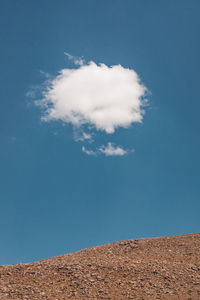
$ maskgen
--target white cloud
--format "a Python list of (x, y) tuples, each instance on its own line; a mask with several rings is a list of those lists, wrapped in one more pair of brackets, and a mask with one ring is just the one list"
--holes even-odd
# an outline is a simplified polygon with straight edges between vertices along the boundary
[(107, 146), (101, 145), (98, 149), (94, 151), (95, 150), (89, 150), (84, 146), (82, 147), (82, 151), (88, 155), (92, 155), (94, 156), (100, 154), (104, 154), (106, 156), (123, 156), (129, 153), (134, 152), (134, 149), (130, 150), (129, 149), (125, 149), (121, 146), (116, 146), (114, 143), (108, 142)]
[(64, 53), (70, 61), (71, 61), (76, 65), (82, 66), (84, 64), (84, 60), (83, 59), (79, 57), (75, 57), (66, 52), (64, 52)]
[(101, 146), (99, 149), (99, 151), (107, 156), (122, 156), (126, 154), (131, 151), (123, 149), (124, 148), (120, 146), (116, 146), (112, 143), (110, 142), (106, 145), (108, 146)]
[(95, 151), (86, 149), (83, 145), (82, 147), (82, 152), (87, 153), (85, 154), (95, 156), (97, 153)]
[(113, 133), (117, 127), (122, 127), (127, 128), (133, 123), (141, 123), (143, 118), (144, 112), (143, 106), (145, 102), (141, 99), (145, 94), (146, 88), (141, 84), (138, 76), (134, 70), (125, 68), (120, 65), (109, 67), (104, 64), (98, 65), (91, 61), (88, 65), (83, 65), (76, 69), (62, 69), (58, 75), (50, 82), (48, 80), (48, 85), (45, 91), (43, 91), (43, 99), (39, 102), (46, 109), (42, 120), (49, 121), (56, 120), (66, 123), (70, 123), (76, 127), (80, 127), (85, 124), (92, 126), (97, 130), (105, 131), (107, 133)]
[[(126, 68), (120, 65), (108, 66), (102, 63), (98, 64), (92, 61), (85, 65), (83, 58), (75, 57), (66, 52), (65, 54), (77, 67), (69, 69), (69, 68), (62, 69), (52, 80), (49, 76), (42, 94), (42, 99), (36, 102), (43, 110), (42, 120), (47, 122), (54, 121), (59, 121), (65, 124), (71, 124), (74, 129), (74, 140), (81, 142), (86, 141), (90, 143), (94, 142), (94, 130), (103, 132), (107, 134), (113, 134), (117, 128), (129, 128), (133, 123), (142, 123), (144, 114), (144, 108), (146, 104), (145, 94), (147, 89), (141, 82), (138, 75), (134, 70)], [(83, 145), (82, 151), (89, 155), (105, 154), (107, 156), (115, 155), (122, 156), (131, 151), (123, 149), (121, 146), (116, 146), (112, 143), (108, 143), (107, 146), (102, 146), (93, 150), (88, 150)]]
[(92, 133), (87, 133), (83, 131), (79, 130), (75, 130), (74, 133), (74, 137), (75, 141), (77, 141), (78, 143), (78, 141), (82, 142), (83, 141), (87, 141), (91, 143), (93, 142)]

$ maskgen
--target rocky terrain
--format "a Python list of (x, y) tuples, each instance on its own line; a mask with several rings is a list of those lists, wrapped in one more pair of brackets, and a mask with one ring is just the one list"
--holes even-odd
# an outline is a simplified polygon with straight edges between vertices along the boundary
[(80, 251), (32, 263), (7, 266), (0, 266), (0, 299), (50, 299), (54, 300), (67, 299), (183, 299), (187, 300), (192, 299), (200, 299), (200, 233), (180, 236), (144, 239), (139, 239), (117, 242)]

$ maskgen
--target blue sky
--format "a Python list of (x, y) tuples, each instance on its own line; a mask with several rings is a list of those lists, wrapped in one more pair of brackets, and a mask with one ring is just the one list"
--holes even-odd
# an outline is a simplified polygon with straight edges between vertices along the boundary
[[(139, 0), (107, 0), (63, 1), (43, 0), (27, 1), (2, 0), (0, 4), (0, 87), (0, 215), (0, 231), (1, 235), (0, 264), (9, 264), (33, 261), (119, 240), (191, 233), (199, 231), (200, 191), (199, 177), (200, 167), (200, 142), (199, 138), (200, 122), (199, 80), (200, 58), (200, 21), (199, 16), (200, 4), (198, 0), (149, 1)], [(134, 70), (148, 90), (146, 97), (148, 101), (141, 123), (133, 122), (126, 128), (120, 126), (112, 133), (97, 129), (95, 124), (86, 124), (87, 128), (94, 137), (93, 143), (86, 141), (75, 141), (75, 133), (74, 124), (58, 120), (41, 121), (44, 111), (35, 103), (50, 83), (45, 81), (48, 75), (51, 80), (57, 78), (59, 70), (81, 68), (68, 59), (64, 52), (69, 53), (75, 57), (83, 57), (86, 62), (104, 63), (110, 71), (110, 66), (121, 65), (124, 70)], [(88, 155), (81, 150), (83, 146), (93, 150), (104, 145), (104, 150), (108, 142), (113, 142), (112, 146), (135, 150), (123, 155), (108, 156), (99, 152), (95, 155)], [(33, 98), (29, 97), (32, 90)], [(122, 102), (127, 98), (122, 96)]]

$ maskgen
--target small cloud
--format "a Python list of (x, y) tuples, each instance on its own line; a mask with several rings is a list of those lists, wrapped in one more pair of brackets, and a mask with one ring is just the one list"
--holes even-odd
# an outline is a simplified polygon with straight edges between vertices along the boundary
[(106, 145), (108, 146), (101, 146), (99, 149), (99, 151), (107, 156), (123, 156), (129, 153), (129, 152), (133, 152), (135, 150), (128, 150), (122, 149), (124, 148), (120, 146), (116, 146), (112, 143), (110, 142)]
[(123, 156), (127, 154), (135, 152), (134, 151), (134, 149), (130, 150), (129, 149), (125, 149), (121, 146), (118, 146), (113, 143), (109, 142), (108, 142), (107, 146), (101, 145), (103, 146), (101, 146), (95, 150), (89, 150), (85, 148), (85, 146), (82, 147), (82, 152), (86, 153), (87, 155), (91, 155), (95, 156), (97, 155), (104, 154), (106, 156)]
[(42, 70), (39, 71), (41, 75), (48, 79), (52, 78), (50, 77), (52, 76), (48, 73)]
[(87, 133), (83, 132), (82, 139), (83, 140), (91, 140), (92, 139), (92, 135), (89, 133)]
[(77, 130), (75, 130), (74, 133), (74, 137), (75, 141), (79, 142), (88, 141), (90, 143), (94, 142), (93, 141), (92, 137), (92, 133), (87, 133), (83, 131), (84, 132)]
[(70, 61), (71, 61), (76, 65), (80, 66), (84, 65), (84, 61), (81, 57), (77, 57), (73, 56), (66, 52), (64, 52), (64, 53)]
[(86, 149), (83, 145), (82, 148), (82, 152), (86, 153), (88, 155), (96, 156), (96, 152), (95, 151)]

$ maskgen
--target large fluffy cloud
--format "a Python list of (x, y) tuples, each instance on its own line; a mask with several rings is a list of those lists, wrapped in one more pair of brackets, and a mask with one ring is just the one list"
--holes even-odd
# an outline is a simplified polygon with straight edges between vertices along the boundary
[[(74, 129), (74, 137), (75, 141), (93, 143), (95, 135), (94, 131), (101, 131), (107, 134), (113, 134), (118, 127), (126, 128), (130, 127), (133, 123), (141, 123), (143, 119), (144, 113), (146, 87), (141, 82), (139, 77), (135, 71), (124, 67), (120, 65), (108, 66), (102, 63), (98, 64), (92, 61), (86, 64), (83, 58), (75, 57), (65, 52), (66, 57), (77, 67), (71, 69), (67, 68), (61, 70), (53, 79), (48, 75), (46, 84), (43, 90), (41, 100), (35, 102), (43, 108), (42, 120), (47, 121), (60, 121), (65, 124), (70, 123)], [(82, 151), (88, 155), (94, 155), (103, 154), (107, 156), (122, 156), (134, 151), (118, 146), (110, 141), (106, 146), (93, 146), (93, 149), (88, 149), (83, 144)]]
[(146, 89), (141, 83), (137, 73), (133, 70), (117, 65), (110, 67), (104, 64), (98, 64), (91, 62), (85, 65), (80, 65), (79, 68), (69, 69), (62, 69), (56, 77), (51, 81), (49, 81), (46, 89), (43, 93), (43, 98), (40, 103), (45, 109), (43, 120), (47, 121), (56, 120), (71, 124), (76, 127), (80, 127), (86, 124), (98, 130), (104, 131), (107, 133), (113, 133), (117, 127), (122, 127), (127, 128), (133, 123), (138, 123), (142, 122), (144, 112), (143, 107), (143, 99)]

